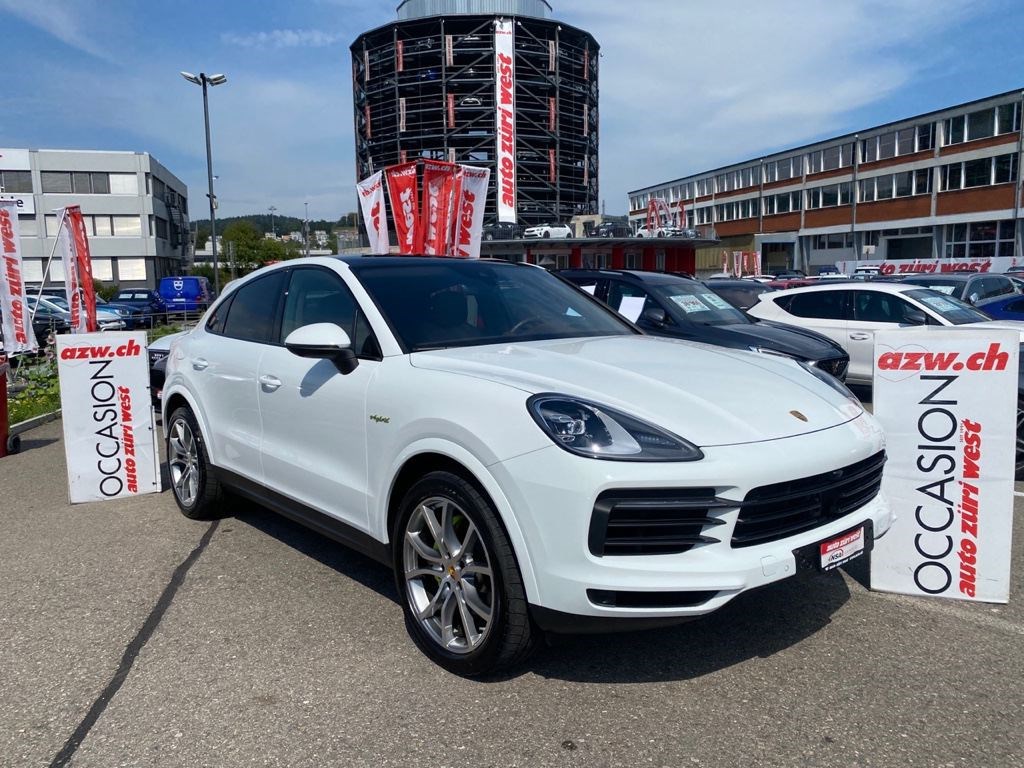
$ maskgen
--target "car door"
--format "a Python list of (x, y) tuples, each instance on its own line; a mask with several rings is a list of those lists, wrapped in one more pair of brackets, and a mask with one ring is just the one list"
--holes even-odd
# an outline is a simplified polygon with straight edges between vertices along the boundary
[(207, 322), (204, 333), (189, 335), (189, 352), (190, 378), (196, 386), (210, 430), (214, 464), (257, 482), (262, 480), (260, 453), (261, 423), (258, 398), (259, 390), (257, 381), (260, 359), (275, 338), (286, 275), (280, 270), (241, 285), (228, 302), (221, 304)]
[(855, 379), (855, 383), (870, 384), (873, 374), (874, 344), (876, 331), (919, 325), (911, 320), (910, 313), (924, 314), (921, 310), (897, 294), (878, 291), (857, 290), (853, 292), (852, 308), (853, 316), (849, 324), (849, 341), (846, 348), (850, 356), (848, 380)]
[[(377, 343), (361, 309), (341, 276), (327, 267), (303, 267), (290, 270), (278, 342), (266, 350), (259, 363), (259, 401), (263, 427), (261, 443), (265, 484), (276, 491), (366, 532), (367, 528), (367, 393), (381, 362)], [(347, 332), (360, 362), (353, 372), (343, 375), (331, 360), (302, 358), (288, 351), (283, 342), (293, 330), (309, 324), (332, 322)]]
[(755, 305), (753, 315), (812, 329), (830, 338), (849, 352), (849, 335), (848, 331), (850, 298), (851, 290), (808, 290), (794, 293), (787, 296), (773, 297), (763, 304), (773, 303), (786, 313), (781, 316), (760, 311), (760, 304)]

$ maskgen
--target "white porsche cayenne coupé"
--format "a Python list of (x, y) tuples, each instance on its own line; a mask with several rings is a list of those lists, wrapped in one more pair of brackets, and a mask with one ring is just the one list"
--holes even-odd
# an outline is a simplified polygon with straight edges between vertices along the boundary
[(583, 631), (671, 623), (717, 610), (742, 592), (791, 576), (799, 569), (827, 570), (865, 552), (890, 526), (893, 517), (879, 490), (885, 455), (881, 429), (844, 387), (829, 375), (786, 358), (646, 336), (601, 303), (540, 268), (501, 262), (388, 257), (298, 259), (262, 269), (231, 284), (196, 329), (171, 345), (162, 404), (173, 492), (184, 515), (197, 519), (226, 513), (221, 497), (228, 491), (256, 501), (393, 566), (409, 633), (430, 659), (461, 675), (486, 674), (524, 659), (542, 631)]

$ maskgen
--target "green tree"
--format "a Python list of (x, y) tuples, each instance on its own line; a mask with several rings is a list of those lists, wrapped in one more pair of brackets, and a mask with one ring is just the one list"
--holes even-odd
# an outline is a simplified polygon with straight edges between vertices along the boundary
[(262, 263), (259, 251), (263, 236), (259, 229), (251, 222), (244, 220), (235, 220), (225, 226), (222, 232), (221, 241), (222, 258), (224, 262), (233, 263), (239, 267), (249, 267), (249, 265), (258, 265)]
[(257, 247), (257, 263), (261, 266), (272, 262), (281, 261), (289, 258), (289, 254), (285, 244), (279, 241), (265, 238), (260, 241)]

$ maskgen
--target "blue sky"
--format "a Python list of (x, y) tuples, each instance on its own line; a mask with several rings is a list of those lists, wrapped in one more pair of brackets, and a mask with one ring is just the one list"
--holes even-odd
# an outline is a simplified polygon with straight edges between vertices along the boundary
[[(311, 217), (332, 219), (355, 208), (349, 45), (362, 31), (393, 21), (398, 0), (174, 0), (0, 0), (3, 60), (9, 78), (0, 93), (0, 147), (147, 150), (188, 184), (194, 202), (206, 191), (201, 91), (180, 78), (179, 70), (227, 73), (230, 82), (210, 92), (217, 192), (222, 216), (264, 212), (273, 204), (281, 214), (301, 216), (307, 200)], [(601, 45), (601, 196), (609, 213), (625, 213), (627, 191), (760, 154), (1024, 86), (1024, 4), (1017, 0), (780, 0), (758, 3), (729, 0), (550, 0), (557, 18), (590, 31)], [(202, 206), (193, 204), (193, 217), (201, 217)]]

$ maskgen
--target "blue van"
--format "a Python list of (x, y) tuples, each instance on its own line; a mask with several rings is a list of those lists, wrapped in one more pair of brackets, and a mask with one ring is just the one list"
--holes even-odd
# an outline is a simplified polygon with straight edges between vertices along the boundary
[(168, 312), (205, 310), (210, 304), (212, 297), (208, 279), (201, 276), (174, 276), (161, 278), (159, 286), (159, 294), (164, 301)]

